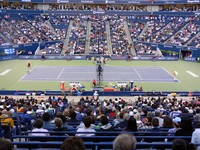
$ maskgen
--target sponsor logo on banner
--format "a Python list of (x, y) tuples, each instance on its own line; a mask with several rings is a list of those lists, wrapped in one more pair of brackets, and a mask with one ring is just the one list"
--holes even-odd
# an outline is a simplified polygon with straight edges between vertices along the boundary
[(90, 0), (81, 0), (81, 3), (94, 3), (94, 1)]
[(115, 3), (115, 1), (110, 1), (106, 0), (105, 3)]
[(172, 45), (164, 45), (164, 47), (174, 48), (173, 47)]
[(28, 43), (23, 45), (25, 46), (23, 47), (31, 46), (34, 44)]
[(105, 14), (105, 11), (93, 11), (93, 14)]
[(139, 4), (141, 2), (137, 1), (128, 1), (129, 4)]
[(57, 0), (57, 3), (69, 3), (69, 0)]
[(200, 1), (200, 0), (187, 0), (188, 3), (199, 3)]
[(75, 56), (75, 59), (81, 59), (83, 57), (79, 56)]

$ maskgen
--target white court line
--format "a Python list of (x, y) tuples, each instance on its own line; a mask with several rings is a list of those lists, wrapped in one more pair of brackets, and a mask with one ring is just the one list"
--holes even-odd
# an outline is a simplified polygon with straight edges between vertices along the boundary
[(199, 76), (191, 71), (186, 71), (187, 73), (196, 78), (199, 77)]
[(171, 79), (142, 79), (143, 81), (147, 81), (145, 80), (150, 81), (152, 80), (153, 81), (174, 81)]
[(166, 72), (173, 78), (179, 82), (180, 82), (180, 81), (168, 72), (165, 68), (161, 66), (162, 69)]
[(5, 75), (11, 71), (13, 70), (11, 69), (7, 69), (1, 73), (0, 76), (4, 76)]
[[(28, 73), (27, 73), (19, 79), (18, 82), (20, 82)], [(30, 73), (31, 72), (38, 66), (36, 66), (32, 68), (29, 72)]]
[(139, 76), (140, 80), (144, 80), (142, 78), (137, 71), (135, 67), (134, 70), (138, 76)]
[(59, 79), (65, 68), (62, 68), (62, 69), (57, 78), (58, 79)]

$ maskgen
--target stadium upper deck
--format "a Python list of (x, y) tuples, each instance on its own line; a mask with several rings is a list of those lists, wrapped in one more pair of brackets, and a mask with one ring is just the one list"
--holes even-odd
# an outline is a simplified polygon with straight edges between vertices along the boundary
[[(42, 4), (36, 1), (30, 1), (34, 3), (25, 4), (27, 3), (3, 2), (0, 4), (1, 10), (1, 34), (0, 41), (1, 45), (19, 45), (17, 47), (25, 44), (36, 43), (38, 44), (23, 54), (36, 54), (37, 46), (40, 49), (47, 49), (46, 54), (81, 54), (126, 55), (130, 54), (134, 56), (144, 54), (150, 54), (155, 55), (158, 49), (167, 50), (166, 46), (177, 53), (181, 50), (191, 50), (196, 52), (192, 53), (194, 57), (199, 57), (199, 51), (197, 51), (199, 47), (199, 10), (200, 6), (198, 4), (188, 5), (163, 5), (157, 6), (155, 2), (162, 2), (160, 1), (152, 1), (145, 5), (126, 5), (124, 1), (118, 1), (125, 4), (124, 5), (116, 4), (110, 4), (112, 1), (106, 2), (103, 4), (98, 4), (98, 1), (92, 2), (96, 5), (92, 5), (89, 1), (82, 1), (76, 4), (71, 4), (67, 2), (56, 2), (52, 1), (47, 4)], [(192, 1), (186, 1), (186, 4), (190, 3)]]

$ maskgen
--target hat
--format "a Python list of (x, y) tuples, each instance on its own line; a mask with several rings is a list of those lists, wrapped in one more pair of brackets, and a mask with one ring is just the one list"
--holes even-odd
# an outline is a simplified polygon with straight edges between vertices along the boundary
[(137, 113), (138, 112), (135, 108), (133, 111), (133, 113)]
[(179, 117), (175, 117), (173, 120), (173, 122), (177, 124), (181, 122), (181, 118)]
[(129, 116), (133, 116), (133, 111), (130, 111), (129, 114)]

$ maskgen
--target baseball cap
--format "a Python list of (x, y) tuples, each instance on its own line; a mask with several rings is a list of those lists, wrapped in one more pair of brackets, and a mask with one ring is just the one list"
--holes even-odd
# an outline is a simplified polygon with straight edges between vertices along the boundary
[(179, 117), (175, 117), (173, 120), (174, 124), (175, 122), (176, 124), (181, 122), (181, 118)]
[(130, 111), (129, 114), (129, 116), (133, 116), (133, 111)]

